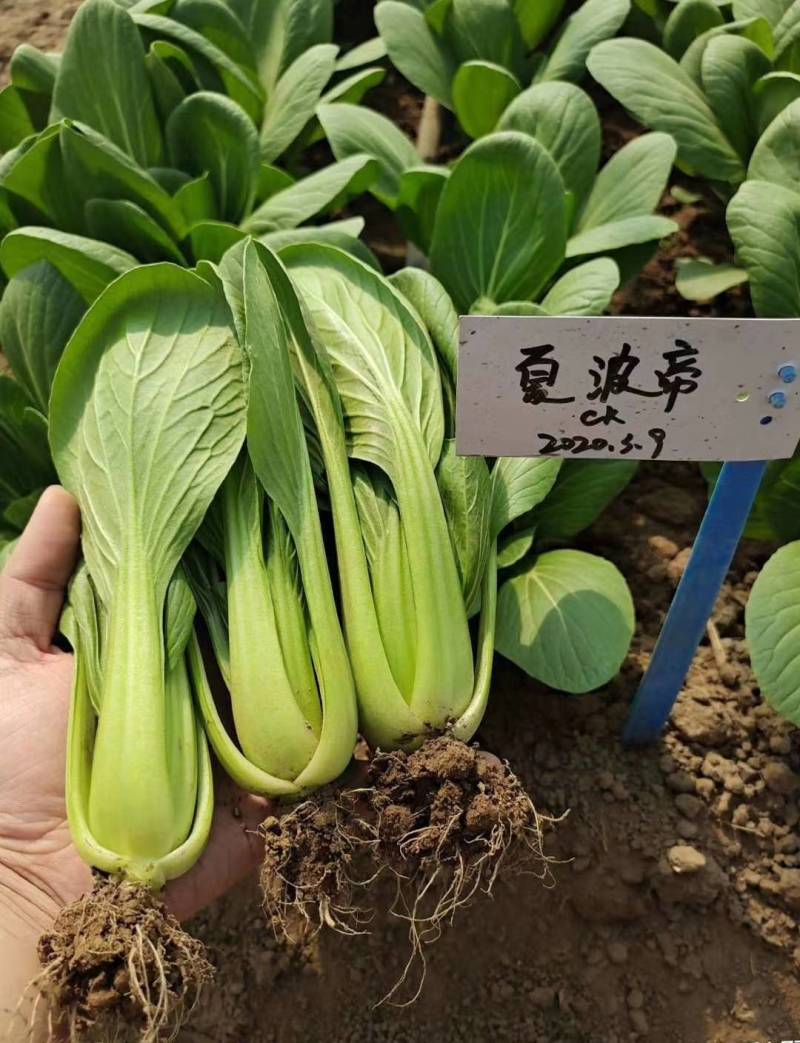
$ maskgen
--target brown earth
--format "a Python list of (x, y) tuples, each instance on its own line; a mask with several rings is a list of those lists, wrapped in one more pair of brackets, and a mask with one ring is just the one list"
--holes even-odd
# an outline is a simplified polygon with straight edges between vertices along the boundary
[[(634, 592), (639, 620), (633, 648), (618, 679), (605, 690), (585, 697), (565, 697), (542, 688), (499, 659), (490, 709), (478, 737), (483, 747), (510, 759), (541, 811), (567, 818), (546, 835), (545, 850), (554, 863), (552, 887), (526, 877), (499, 882), (492, 899), (478, 899), (428, 952), (426, 984), (417, 1003), (404, 1009), (376, 1005), (402, 973), (407, 957), (407, 924), (396, 918), (369, 924), (367, 933), (349, 938), (324, 932), (310, 951), (294, 954), (267, 934), (254, 880), (219, 902), (192, 925), (220, 970), (182, 1038), (187, 1043), (504, 1043), (621, 1043), (637, 1039), (667, 1043), (763, 1043), (800, 1037), (800, 802), (800, 737), (762, 702), (743, 644), (743, 612), (749, 588), (768, 551), (758, 545), (743, 546), (718, 603), (709, 638), (700, 649), (670, 726), (656, 747), (635, 751), (621, 749), (619, 733), (702, 515), (706, 487), (690, 465), (649, 465), (581, 543), (584, 548), (606, 555), (622, 569)], [(655, 314), (748, 314), (748, 298), (740, 290), (719, 299), (715, 308), (688, 306), (673, 291), (676, 256), (731, 257), (719, 202), (707, 193), (689, 206), (665, 197), (664, 211), (673, 214), (682, 229), (616, 302), (620, 312)], [(1, 60), (22, 40), (54, 47), (75, 5), (0, 1)], [(606, 118), (609, 142), (636, 130), (611, 111)], [(400, 98), (396, 112), (411, 131), (418, 103)], [(365, 5), (345, 0), (339, 10), (362, 15)]]

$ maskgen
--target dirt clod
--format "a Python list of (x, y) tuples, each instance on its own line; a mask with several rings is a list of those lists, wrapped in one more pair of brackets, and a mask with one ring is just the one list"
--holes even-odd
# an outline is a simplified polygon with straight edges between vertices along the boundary
[(43, 970), (36, 984), (49, 1003), (52, 1038), (101, 1042), (134, 1040), (145, 1043), (174, 1039), (214, 972), (201, 943), (184, 932), (178, 922), (152, 893), (142, 887), (98, 877), (92, 892), (62, 909), (51, 930), (39, 938), (38, 953)]

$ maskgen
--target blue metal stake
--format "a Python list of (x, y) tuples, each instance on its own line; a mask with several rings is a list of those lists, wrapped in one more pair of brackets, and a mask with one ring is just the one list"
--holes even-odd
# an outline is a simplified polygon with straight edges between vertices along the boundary
[(622, 740), (629, 745), (650, 743), (657, 739), (682, 688), (740, 540), (767, 466), (763, 461), (727, 463), (723, 466), (694, 544), (690, 559), (671, 605), (647, 670), (633, 703)]

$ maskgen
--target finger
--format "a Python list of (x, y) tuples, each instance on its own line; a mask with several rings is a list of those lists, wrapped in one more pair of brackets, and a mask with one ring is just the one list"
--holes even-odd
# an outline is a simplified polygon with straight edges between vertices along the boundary
[(204, 854), (189, 873), (167, 885), (165, 899), (170, 911), (180, 920), (188, 919), (228, 891), (257, 868), (262, 863), (264, 852), (263, 843), (257, 832), (259, 826), (270, 813), (271, 803), (243, 793), (227, 780), (223, 780), (218, 787), (214, 822), (210, 839)]
[(78, 553), (80, 537), (80, 516), (77, 504), (73, 497), (59, 486), (52, 486), (44, 491), (17, 545), (0, 576), (0, 642), (22, 639), (30, 642), (43, 652), (50, 648), (57, 626), (67, 584), (74, 569)]

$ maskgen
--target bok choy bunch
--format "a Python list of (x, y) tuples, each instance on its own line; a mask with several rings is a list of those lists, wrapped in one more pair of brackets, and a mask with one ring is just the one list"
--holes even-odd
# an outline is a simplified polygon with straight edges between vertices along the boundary
[[(413, 954), (436, 935), (440, 924), (480, 885), (490, 886), (506, 853), (514, 849), (542, 868), (539, 821), (530, 799), (509, 769), (467, 744), (479, 727), (490, 692), (497, 597), (496, 538), (513, 519), (546, 497), (560, 466), (554, 460), (500, 460), (491, 470), (484, 459), (457, 457), (452, 439), (457, 319), (450, 301), (435, 279), (420, 271), (405, 278), (417, 308), (387, 279), (335, 246), (310, 245), (287, 247), (280, 258), (263, 253), (269, 278), (290, 332), (294, 368), (321, 460), (333, 523), (344, 628), (357, 696), (361, 729), (375, 753), (362, 786), (301, 807), (265, 829), (268, 874), (262, 874), (266, 903), (275, 925), (285, 930), (292, 914), (351, 931), (358, 919), (351, 862), (366, 857), (375, 875), (386, 869), (398, 875), (398, 898), (409, 921)], [(474, 648), (470, 616), (478, 612)]]
[(193, 633), (194, 605), (179, 563), (243, 442), (245, 417), (242, 357), (228, 308), (220, 291), (196, 275), (169, 264), (133, 270), (109, 286), (86, 313), (66, 347), (55, 377), (50, 404), (50, 442), (60, 481), (78, 500), (82, 515), (84, 564), (72, 584), (68, 629), (75, 648), (76, 664), (67, 749), (67, 808), (74, 844), (86, 862), (112, 879), (61, 913), (52, 931), (40, 943), (46, 990), (64, 1011), (72, 1029), (87, 1027), (99, 1010), (92, 993), (108, 992), (105, 1014), (141, 1022), (145, 1038), (155, 1039), (191, 1000), (209, 969), (198, 948), (151, 897), (166, 881), (188, 872), (203, 852), (212, 822), (213, 794), (210, 756), (191, 693), (204, 679)]
[(202, 535), (213, 553), (205, 559), (195, 554), (194, 581), (230, 695), (238, 746), (227, 732), (206, 685), (198, 691), (211, 742), (220, 761), (239, 785), (253, 792), (280, 797), (297, 796), (338, 778), (350, 761), (356, 741), (357, 717), (354, 686), (328, 568), (310, 458), (294, 383), (285, 322), (264, 265), (276, 263), (267, 249), (250, 240), (236, 258), (232, 256), (220, 269), (249, 365), (249, 401), (247, 417), (247, 448), (224, 483)]

